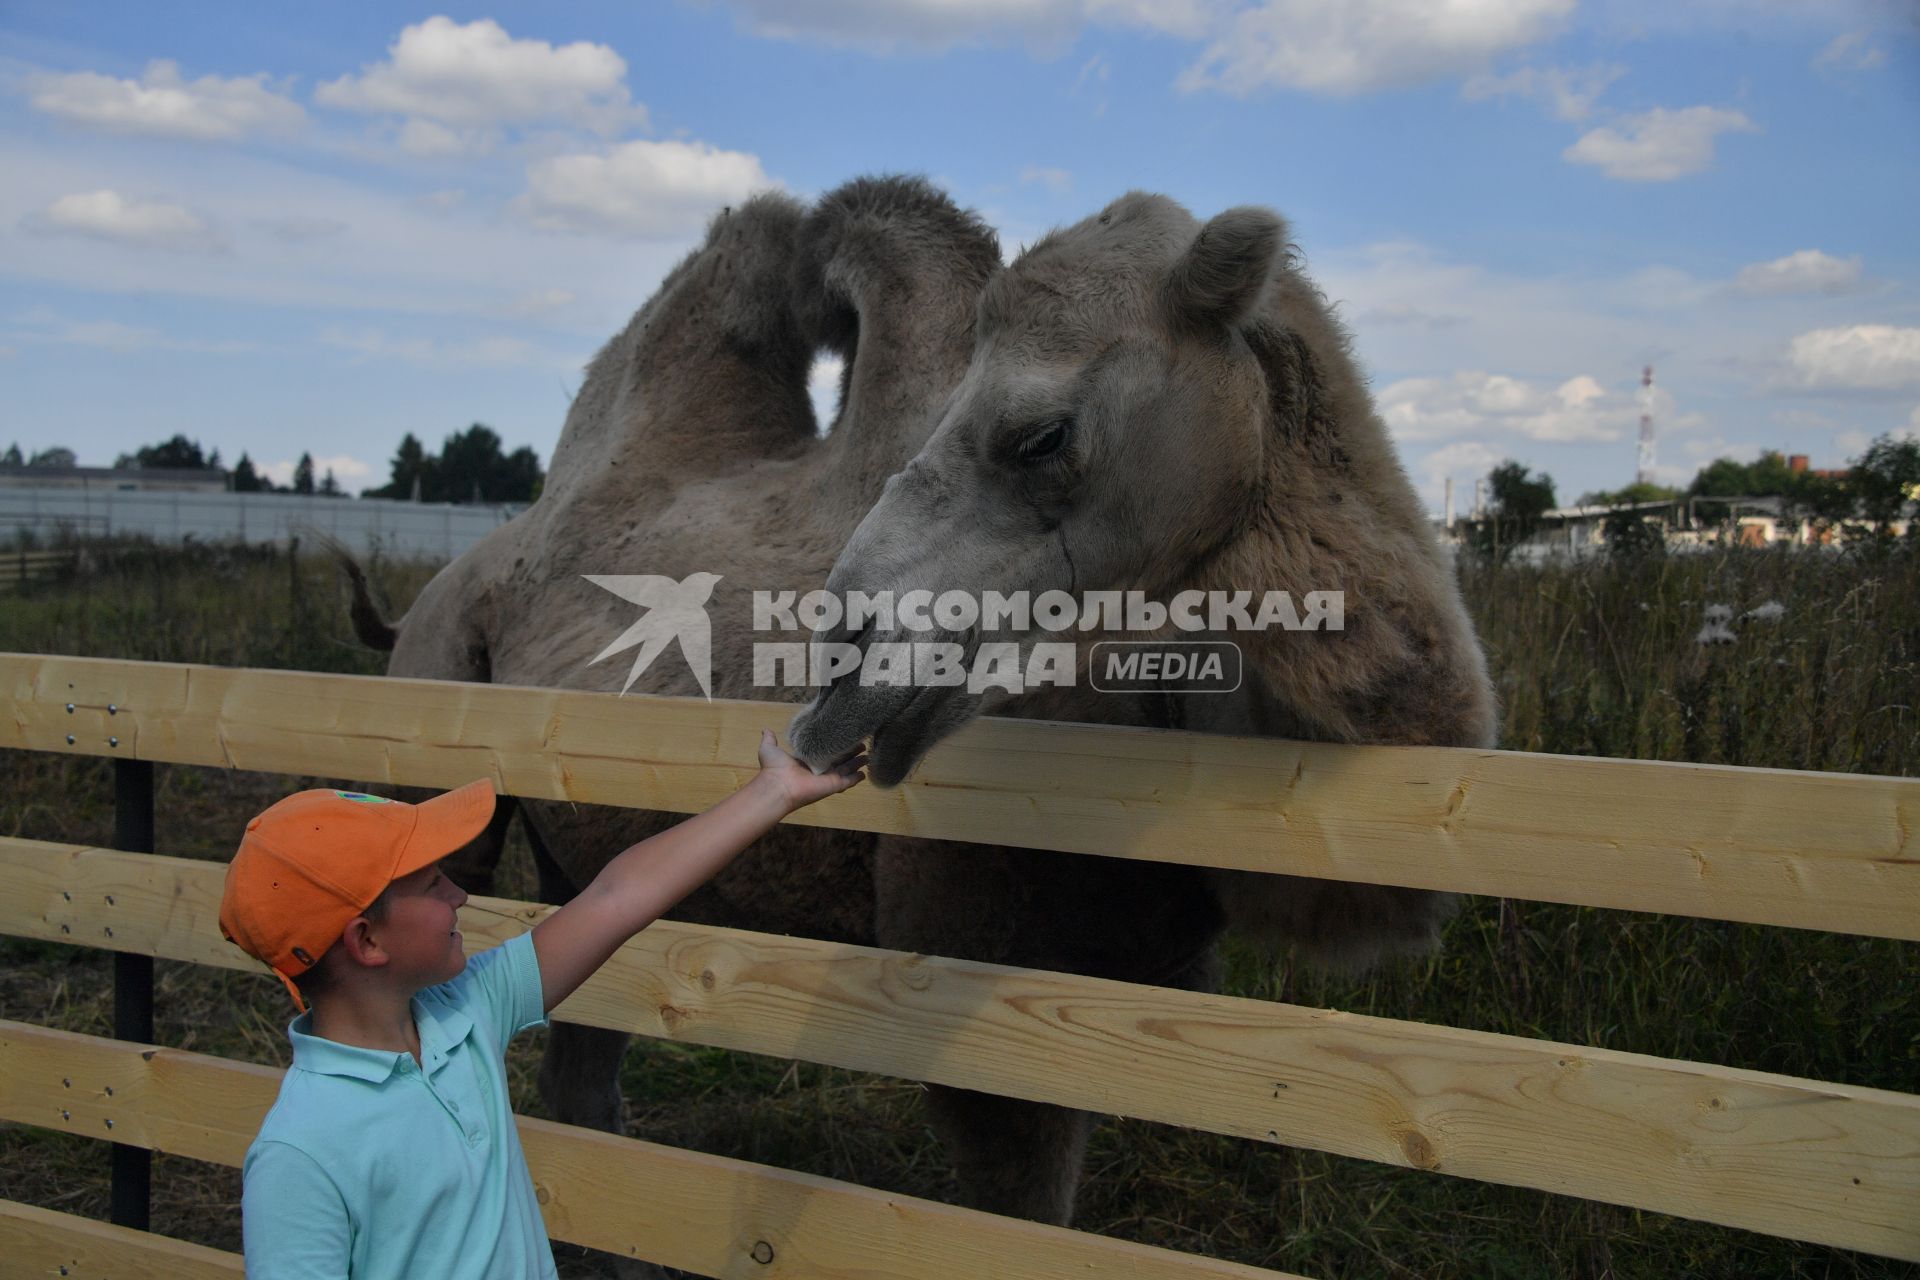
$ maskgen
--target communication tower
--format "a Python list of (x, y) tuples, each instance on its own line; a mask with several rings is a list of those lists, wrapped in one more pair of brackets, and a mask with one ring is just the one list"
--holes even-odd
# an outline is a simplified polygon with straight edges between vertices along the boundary
[(1639, 421), (1638, 448), (1636, 483), (1651, 484), (1654, 478), (1655, 458), (1655, 436), (1652, 416), (1653, 396), (1653, 371), (1650, 364), (1643, 368), (1641, 398), (1641, 415)]

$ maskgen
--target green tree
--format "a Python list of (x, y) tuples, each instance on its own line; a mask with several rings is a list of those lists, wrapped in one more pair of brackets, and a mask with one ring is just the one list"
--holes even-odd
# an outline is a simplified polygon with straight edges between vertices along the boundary
[(1629, 509), (1616, 509), (1608, 513), (1603, 522), (1603, 536), (1608, 557), (1617, 561), (1640, 561), (1664, 555), (1667, 548), (1665, 527), (1661, 522)]
[(1579, 505), (1622, 506), (1678, 499), (1681, 495), (1681, 490), (1648, 482), (1637, 481), (1617, 490), (1589, 492), (1579, 499)]
[(507, 454), (497, 431), (479, 422), (446, 437), (439, 454), (428, 454), (413, 433), (406, 434), (392, 460), (389, 484), (365, 492), (364, 496), (409, 499), (418, 491), (421, 500), (447, 502), (531, 502), (545, 478), (536, 453), (525, 445)]
[(488, 492), (494, 471), (502, 459), (501, 440), (497, 433), (483, 424), (475, 423), (463, 432), (453, 433), (444, 441), (439, 457), (440, 500), (456, 502), (491, 500), (492, 496)]
[(4, 455), (0, 455), (0, 465), (15, 467), (24, 466), (24, 457), (19, 445), (16, 441), (8, 449)]
[(1792, 471), (1784, 455), (1778, 451), (1767, 450), (1751, 463), (1743, 463), (1727, 458), (1718, 459), (1699, 470), (1687, 491), (1692, 496), (1729, 497), (1793, 496), (1797, 491), (1805, 474)]
[(217, 466), (217, 449), (214, 462), (204, 454), (198, 441), (190, 440), (182, 434), (176, 434), (169, 439), (156, 445), (141, 447), (131, 454), (121, 454), (113, 465), (117, 468), (200, 469)]
[(292, 491), (297, 494), (312, 495), (315, 491), (314, 471), (310, 453), (303, 452), (296, 466), (293, 476)]
[(340, 497), (345, 496), (336, 479), (333, 469), (329, 467), (325, 472), (318, 491), (321, 496)]
[(1864, 453), (1852, 463), (1849, 477), (1860, 514), (1877, 533), (1884, 535), (1890, 523), (1900, 518), (1908, 502), (1920, 496), (1920, 440), (1895, 438), (1890, 435), (1882, 435), (1872, 442)]
[(247, 453), (243, 452), (232, 474), (232, 488), (234, 492), (258, 492), (263, 490), (263, 482), (257, 473)]
[(1554, 481), (1544, 473), (1535, 475), (1517, 461), (1508, 460), (1493, 469), (1489, 476), (1490, 505), (1487, 516), (1472, 531), (1472, 545), (1484, 556), (1496, 562), (1504, 562), (1518, 545), (1536, 530), (1544, 513), (1555, 505)]
[(391, 463), (390, 480), (387, 485), (365, 491), (363, 496), (411, 500), (417, 487), (422, 500), (427, 500), (429, 491), (438, 487), (431, 473), (436, 462), (425, 450), (418, 438), (410, 432), (405, 434)]

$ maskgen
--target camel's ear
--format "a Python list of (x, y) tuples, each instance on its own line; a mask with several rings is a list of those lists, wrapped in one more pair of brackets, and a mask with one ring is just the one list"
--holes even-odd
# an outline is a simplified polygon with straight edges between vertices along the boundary
[(1167, 285), (1167, 304), (1177, 324), (1197, 329), (1232, 326), (1247, 317), (1260, 297), (1285, 241), (1285, 224), (1275, 213), (1259, 207), (1244, 206), (1224, 211), (1206, 224), (1170, 273)]

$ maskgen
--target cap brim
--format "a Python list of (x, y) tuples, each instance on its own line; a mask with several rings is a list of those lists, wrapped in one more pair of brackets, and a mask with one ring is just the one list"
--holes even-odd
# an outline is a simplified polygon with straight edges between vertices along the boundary
[(492, 782), (483, 778), (432, 798), (415, 806), (417, 816), (413, 832), (402, 849), (391, 878), (397, 879), (434, 863), (456, 851), (473, 840), (487, 828), (495, 812), (496, 800)]

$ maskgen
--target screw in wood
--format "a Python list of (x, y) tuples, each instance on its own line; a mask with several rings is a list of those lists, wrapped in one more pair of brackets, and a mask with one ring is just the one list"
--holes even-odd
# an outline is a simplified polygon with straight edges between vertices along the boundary
[(71, 734), (66, 735), (66, 740), (69, 745), (73, 745), (75, 742), (75, 735)]
[(117, 714), (117, 705), (110, 703), (107, 709), (110, 715)]
[(117, 747), (118, 743), (117, 737), (109, 737), (109, 745), (112, 747)]

